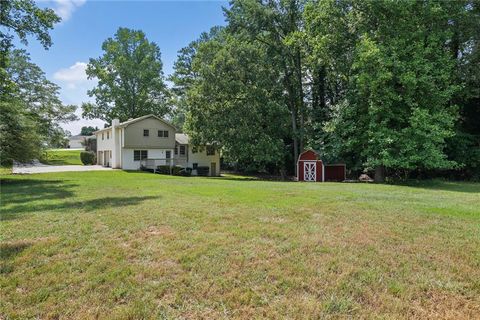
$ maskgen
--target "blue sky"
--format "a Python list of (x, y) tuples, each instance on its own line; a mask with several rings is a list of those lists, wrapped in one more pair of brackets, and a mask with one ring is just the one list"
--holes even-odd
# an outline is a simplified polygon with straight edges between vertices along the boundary
[[(45, 71), (47, 78), (61, 86), (61, 98), (64, 103), (80, 105), (84, 101), (90, 101), (86, 93), (96, 82), (87, 79), (84, 70), (89, 57), (97, 57), (102, 54), (101, 45), (104, 40), (113, 36), (119, 27), (124, 27), (143, 30), (149, 40), (157, 43), (161, 50), (165, 76), (173, 72), (173, 64), (177, 56), (178, 50), (187, 45), (198, 37), (202, 31), (208, 31), (212, 26), (225, 24), (222, 6), (228, 6), (228, 2), (222, 1), (118, 1), (53, 0), (38, 2), (40, 7), (52, 7), (64, 20), (56, 26), (51, 33), (53, 45), (49, 50), (44, 50), (40, 44), (32, 39), (26, 49), (30, 53), (32, 61), (38, 65)], [(82, 125), (92, 125), (103, 126), (103, 122), (98, 120), (87, 120), (83, 119), (77, 122), (61, 125), (73, 134), (78, 134)], [(77, 114), (81, 113), (80, 107)]]

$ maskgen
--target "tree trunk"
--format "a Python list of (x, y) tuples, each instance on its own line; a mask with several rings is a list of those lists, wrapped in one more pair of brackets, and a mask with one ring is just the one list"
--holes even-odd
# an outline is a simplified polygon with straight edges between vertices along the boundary
[(294, 172), (296, 177), (297, 175), (297, 167), (296, 163), (298, 158), (299, 152), (298, 144), (297, 131), (297, 126), (296, 121), (297, 123), (296, 116), (296, 111), (294, 110), (293, 109), (291, 113), (292, 115), (292, 123), (293, 139), (294, 159), (293, 163), (294, 165)]
[(305, 124), (305, 107), (303, 86), (302, 77), (302, 63), (301, 54), (298, 48), (295, 53), (295, 59), (294, 63), (295, 67), (295, 71), (296, 90), (295, 94), (297, 98), (297, 108), (299, 115), (299, 125), (300, 127), (298, 131), (299, 135), (299, 151), (302, 152), (304, 151), (304, 146)]
[(377, 166), (375, 169), (374, 181), (378, 183), (384, 183), (385, 181), (385, 167), (383, 166)]

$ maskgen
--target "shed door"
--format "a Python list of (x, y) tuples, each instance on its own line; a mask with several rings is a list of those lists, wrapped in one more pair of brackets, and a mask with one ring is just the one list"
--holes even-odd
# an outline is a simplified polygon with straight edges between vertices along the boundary
[(310, 162), (304, 162), (304, 181), (308, 181), (315, 182), (316, 180), (316, 162), (314, 161)]

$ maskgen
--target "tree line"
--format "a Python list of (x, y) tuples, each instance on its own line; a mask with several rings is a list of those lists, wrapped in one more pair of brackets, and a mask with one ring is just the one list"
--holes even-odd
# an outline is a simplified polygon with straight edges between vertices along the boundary
[[(174, 66), (174, 73), (167, 77), (163, 74), (160, 48), (141, 31), (121, 28), (102, 44), (103, 55), (89, 60), (87, 75), (98, 80), (98, 85), (88, 92), (95, 102), (82, 104), (83, 118), (100, 118), (108, 123), (114, 118), (125, 120), (151, 113), (169, 118), (182, 130), (190, 135), (194, 144), (216, 143), (221, 150), (225, 163), (239, 170), (276, 173), (286, 171), (294, 175), (298, 154), (309, 148), (318, 150), (327, 163), (345, 162), (353, 177), (364, 171), (375, 173), (377, 181), (383, 181), (385, 176), (401, 178), (447, 175), (465, 178), (480, 178), (480, 65), (479, 60), (480, 2), (473, 0), (449, 1), (406, 0), (402, 1), (316, 0), (234, 0), (224, 10), (226, 25), (213, 27), (180, 51)], [(33, 87), (14, 75), (21, 70), (34, 70), (25, 51), (2, 49), (2, 80), (2, 88), (8, 88), (9, 106), (20, 105), (18, 115), (36, 123), (34, 108), (45, 103), (38, 100), (31, 104), (24, 93)], [(49, 105), (58, 111), (56, 118), (49, 117), (50, 133), (59, 129), (54, 124), (73, 118), (72, 107), (62, 105), (55, 98), (58, 89), (37, 70), (34, 80), (43, 82), (43, 90), (50, 93)], [(46, 48), (51, 44), (47, 30), (59, 19), (49, 9), (35, 12), (42, 14), (30, 29)], [(0, 12), (28, 11), (33, 2), (16, 0), (15, 5)], [(55, 135), (45, 132), (38, 135), (49, 139)], [(10, 48), (9, 37), (2, 34), (2, 46), (5, 40)], [(2, 128), (2, 137), (12, 130)]]
[(180, 52), (172, 79), (178, 108), (182, 108), (186, 130), (196, 143), (215, 141), (221, 144), (224, 158), (247, 170), (273, 170), (284, 167), (293, 174), (298, 153), (308, 148), (318, 150), (327, 162), (343, 161), (354, 174), (371, 169), (378, 181), (383, 181), (385, 175), (401, 177), (451, 173), (478, 177), (480, 173), (479, 39), (480, 21), (478, 1), (430, 1), (424, 0), (384, 1), (328, 0), (305, 1), (235, 0), (225, 10), (226, 26), (213, 28)]
[(60, 127), (61, 123), (72, 121), (77, 119), (75, 114), (76, 106), (63, 104), (59, 97), (59, 86), (47, 79), (44, 72), (30, 60), (27, 50), (15, 48), (14, 43), (15, 38), (24, 44), (28, 44), (27, 38), (32, 37), (41, 43), (46, 50), (53, 44), (49, 32), (60, 19), (51, 9), (39, 9), (33, 0), (10, 0), (0, 2), (0, 67), (0, 159), (2, 165), (10, 164), (14, 161), (28, 161), (40, 157), (42, 150), (47, 147), (55, 147), (63, 144), (66, 132)]

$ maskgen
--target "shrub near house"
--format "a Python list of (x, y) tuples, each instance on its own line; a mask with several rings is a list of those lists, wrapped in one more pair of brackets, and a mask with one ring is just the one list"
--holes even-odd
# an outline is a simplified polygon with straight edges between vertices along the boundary
[(85, 165), (91, 165), (95, 164), (95, 153), (88, 151), (84, 151), (80, 153), (81, 162)]

